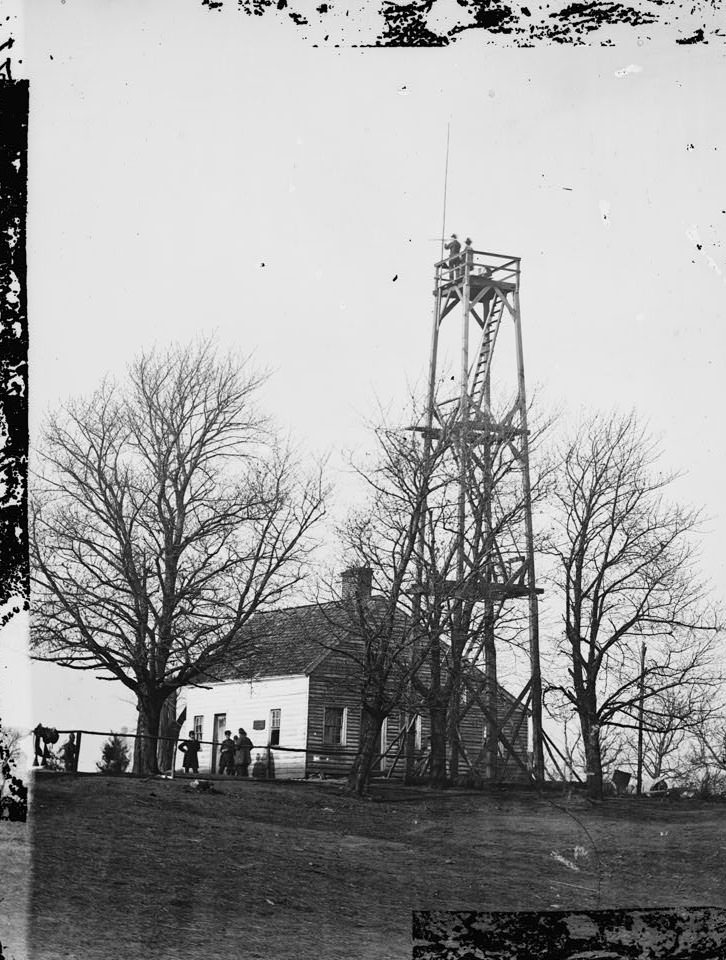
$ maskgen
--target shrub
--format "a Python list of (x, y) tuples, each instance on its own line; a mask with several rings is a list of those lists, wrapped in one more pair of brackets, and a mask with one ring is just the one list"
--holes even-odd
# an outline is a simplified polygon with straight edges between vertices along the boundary
[(3, 730), (0, 724), (0, 820), (7, 820), (25, 822), (27, 815), (27, 788), (22, 779), (16, 776), (14, 772), (16, 755), (15, 744), (11, 731)]
[(725, 771), (710, 768), (706, 768), (701, 773), (695, 785), (696, 796), (700, 799), (707, 800), (722, 800), (726, 798), (726, 775)]
[(65, 766), (61, 759), (53, 750), (50, 746), (47, 746), (43, 759), (42, 766), (48, 770), (58, 772), (65, 772)]
[(98, 770), (102, 773), (112, 775), (119, 775), (123, 774), (129, 765), (130, 759), (127, 746), (123, 739), (118, 735), (113, 733), (103, 746), (101, 762), (97, 763)]

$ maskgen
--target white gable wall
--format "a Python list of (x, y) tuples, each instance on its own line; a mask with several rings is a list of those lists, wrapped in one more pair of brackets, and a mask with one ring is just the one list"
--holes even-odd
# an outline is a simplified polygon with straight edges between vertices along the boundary
[[(253, 681), (231, 681), (214, 684), (207, 688), (186, 688), (183, 699), (187, 709), (187, 721), (181, 733), (183, 739), (193, 727), (195, 717), (203, 716), (202, 741), (213, 740), (214, 720), (215, 714), (226, 714), (225, 728), (236, 734), (239, 727), (243, 727), (254, 744), (250, 774), (259, 753), (265, 761), (270, 732), (270, 714), (272, 710), (280, 710), (280, 747), (305, 749), (306, 745), (308, 714), (308, 676), (287, 676)], [(274, 748), (273, 753), (275, 778), (305, 777), (305, 753), (288, 753)], [(204, 743), (199, 755), (200, 773), (209, 772), (212, 754), (211, 743)], [(254, 729), (254, 721), (264, 721), (264, 729)], [(177, 757), (177, 767), (182, 762)]]

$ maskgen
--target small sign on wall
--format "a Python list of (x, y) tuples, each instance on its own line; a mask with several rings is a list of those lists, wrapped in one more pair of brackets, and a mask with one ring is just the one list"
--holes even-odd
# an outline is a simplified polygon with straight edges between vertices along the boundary
[(265, 719), (261, 720), (253, 720), (253, 730), (265, 730)]

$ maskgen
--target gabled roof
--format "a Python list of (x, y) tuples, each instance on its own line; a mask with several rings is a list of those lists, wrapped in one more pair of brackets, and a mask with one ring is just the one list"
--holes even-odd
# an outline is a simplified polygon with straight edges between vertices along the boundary
[(320, 604), (309, 604), (257, 614), (244, 631), (240, 640), (238, 657), (232, 650), (228, 663), (214, 671), (216, 680), (248, 680), (266, 677), (304, 675), (311, 673), (343, 638), (344, 629), (336, 623), (344, 621), (338, 612), (342, 610), (341, 601)]
[[(208, 679), (212, 682), (231, 681), (246, 681), (275, 677), (309, 675), (339, 646), (350, 642), (352, 633), (349, 602), (339, 601), (307, 604), (257, 614), (243, 631), (236, 656), (234, 650), (230, 651), (228, 662), (216, 668)], [(368, 604), (386, 607), (385, 598), (373, 596), (366, 600)], [(500, 694), (512, 703), (516, 699), (498, 683)], [(472, 673), (484, 677), (483, 669), (472, 662), (469, 666)]]

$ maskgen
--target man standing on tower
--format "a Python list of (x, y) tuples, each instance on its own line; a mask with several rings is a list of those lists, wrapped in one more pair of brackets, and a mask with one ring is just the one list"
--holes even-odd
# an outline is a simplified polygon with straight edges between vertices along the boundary
[(443, 246), (449, 253), (449, 258), (448, 262), (449, 268), (449, 279), (454, 280), (456, 279), (460, 262), (460, 257), (461, 245), (455, 233), (453, 233), (450, 241)]

